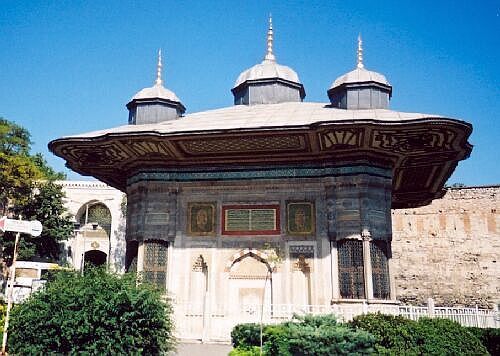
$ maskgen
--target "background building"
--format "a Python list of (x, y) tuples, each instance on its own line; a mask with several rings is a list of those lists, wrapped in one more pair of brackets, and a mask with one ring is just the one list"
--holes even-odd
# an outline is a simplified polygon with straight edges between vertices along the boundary
[(126, 205), (125, 195), (121, 192), (100, 182), (94, 181), (58, 181), (66, 195), (65, 205), (69, 212), (74, 217), (75, 229), (75, 237), (66, 243), (64, 256), (68, 264), (77, 269), (82, 268), (83, 260), (96, 265), (108, 265), (116, 271), (124, 271), (125, 241), (125, 223), (122, 209)]

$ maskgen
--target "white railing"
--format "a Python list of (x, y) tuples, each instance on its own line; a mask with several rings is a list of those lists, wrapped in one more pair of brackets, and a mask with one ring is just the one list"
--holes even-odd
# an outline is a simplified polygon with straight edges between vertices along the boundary
[(500, 327), (500, 315), (498, 310), (471, 308), (433, 307), (432, 303), (424, 307), (390, 304), (371, 304), (363, 303), (355, 304), (309, 305), (276, 304), (263, 306), (257, 304), (235, 305), (209, 305), (177, 302), (173, 304), (177, 337), (181, 339), (198, 339), (204, 341), (221, 341), (226, 342), (230, 341), (230, 334), (233, 327), (241, 323), (258, 323), (262, 320), (263, 324), (274, 324), (291, 319), (293, 315), (320, 314), (335, 314), (339, 320), (348, 321), (357, 315), (379, 312), (392, 315), (400, 315), (416, 321), (421, 317), (435, 317), (451, 319), (465, 326), (484, 327)]

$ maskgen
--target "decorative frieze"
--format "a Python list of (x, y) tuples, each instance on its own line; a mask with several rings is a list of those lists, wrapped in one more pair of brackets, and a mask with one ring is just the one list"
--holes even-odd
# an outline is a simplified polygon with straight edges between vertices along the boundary
[(200, 139), (184, 140), (177, 142), (183, 151), (191, 155), (222, 153), (253, 153), (257, 151), (281, 151), (285, 150), (302, 151), (306, 149), (306, 147), (304, 135), (260, 135), (258, 136), (249, 136), (230, 138)]

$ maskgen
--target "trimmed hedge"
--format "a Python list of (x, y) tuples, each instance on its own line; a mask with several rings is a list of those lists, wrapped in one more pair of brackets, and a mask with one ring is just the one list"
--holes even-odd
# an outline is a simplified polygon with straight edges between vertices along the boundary
[[(322, 316), (294, 316), (292, 320), (276, 325), (268, 325), (263, 328), (263, 351), (265, 355), (278, 355), (282, 356), (291, 355), (334, 355), (338, 354), (361, 355), (372, 355), (375, 338), (366, 331), (352, 329), (345, 325), (338, 323), (333, 315), (324, 315)], [(260, 327), (256, 324), (240, 324), (233, 329), (232, 336), (233, 344), (239, 352), (258, 352), (260, 341)], [(234, 355), (254, 355), (251, 353), (238, 353)]]
[(260, 347), (258, 346), (254, 346), (246, 347), (240, 346), (230, 351), (229, 355), (227, 356), (260, 356)]
[(410, 355), (488, 355), (488, 352), (477, 337), (466, 328), (455, 322), (447, 319), (433, 318), (422, 318), (417, 321), (413, 321), (399, 316), (395, 316), (379, 314), (368, 314), (355, 317), (353, 321), (348, 324), (359, 330), (364, 330), (369, 332), (375, 336), (377, 340), (375, 349), (378, 354), (387, 355), (397, 355), (401, 354)]
[[(400, 316), (385, 315), (380, 313), (357, 316), (347, 324), (338, 323), (333, 315), (295, 317), (291, 320), (277, 325), (266, 325), (263, 329), (263, 354), (268, 355), (333, 355), (337, 354), (364, 355), (370, 354), (389, 355), (500, 355), (500, 329), (487, 329), (463, 327), (454, 321), (438, 318), (422, 318), (417, 321), (410, 320)], [(232, 336), (234, 348), (232, 356), (249, 356), (258, 355), (260, 351), (260, 326), (256, 324), (240, 324), (233, 329)]]
[(491, 355), (500, 355), (500, 329), (496, 328), (486, 328), (468, 327), (467, 330), (476, 336), (487, 349)]
[(231, 338), (234, 349), (240, 347), (259, 346), (260, 348), (260, 325), (253, 323), (247, 323), (243, 324), (239, 324), (235, 326), (231, 332)]

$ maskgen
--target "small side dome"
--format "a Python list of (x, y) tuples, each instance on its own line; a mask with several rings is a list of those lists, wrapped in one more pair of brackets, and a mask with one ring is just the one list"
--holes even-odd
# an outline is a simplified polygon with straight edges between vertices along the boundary
[(134, 97), (130, 100), (138, 100), (156, 98), (160, 99), (169, 100), (173, 102), (179, 102), (180, 104), (180, 100), (175, 93), (159, 84), (156, 84), (152, 87), (144, 88), (134, 95)]
[(387, 109), (389, 106), (389, 101), (392, 94), (392, 88), (385, 76), (379, 73), (365, 69), (363, 64), (362, 47), (362, 41), (360, 35), (358, 38), (358, 59), (357, 68), (337, 78), (333, 83), (327, 93), (333, 107), (356, 110), (361, 109)]
[(269, 21), (269, 28), (267, 38), (267, 52), (262, 62), (244, 71), (240, 74), (231, 90), (234, 96), (234, 101), (235, 105), (244, 104), (244, 105), (263, 104), (268, 104), (286, 102), (301, 102), (305, 96), (305, 90), (299, 79), (298, 74), (290, 67), (278, 64), (273, 53), (273, 36), (272, 19), (270, 16)]
[(129, 124), (148, 124), (177, 119), (183, 115), (186, 109), (174, 92), (164, 87), (161, 77), (162, 64), (161, 59), (161, 49), (158, 56), (157, 78), (155, 83), (152, 87), (144, 88), (137, 93), (126, 106), (129, 111)]
[(349, 84), (367, 82), (376, 82), (387, 86), (391, 86), (390, 85), (385, 76), (379, 73), (365, 69), (364, 67), (357, 67), (357, 68), (337, 78), (331, 85), (330, 89), (337, 87), (343, 84)]

